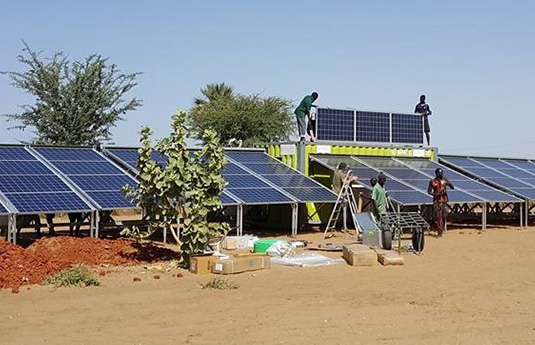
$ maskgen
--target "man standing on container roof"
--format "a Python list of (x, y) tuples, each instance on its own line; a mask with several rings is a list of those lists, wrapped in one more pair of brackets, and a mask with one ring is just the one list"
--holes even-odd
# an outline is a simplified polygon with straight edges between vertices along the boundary
[(304, 97), (295, 110), (294, 113), (296, 115), (298, 130), (300, 138), (300, 142), (303, 143), (305, 142), (305, 136), (307, 129), (307, 124), (306, 117), (310, 115), (310, 111), (313, 105), (311, 104), (316, 100), (317, 100), (319, 96), (317, 92), (312, 92), (312, 94)]
[(420, 96), (420, 101), (416, 106), (414, 111), (416, 114), (420, 114), (423, 118), (424, 124), (424, 130), (428, 147), (430, 144), (430, 128), (428, 120), (428, 115), (429, 117), (432, 113), (430, 109), (428, 104), (426, 104), (426, 98), (425, 94)]

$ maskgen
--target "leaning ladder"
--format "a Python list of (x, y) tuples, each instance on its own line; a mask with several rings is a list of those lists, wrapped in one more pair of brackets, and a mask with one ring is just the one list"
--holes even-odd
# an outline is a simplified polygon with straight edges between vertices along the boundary
[(353, 175), (353, 171), (348, 171), (345, 178), (334, 206), (324, 233), (324, 239), (332, 237), (334, 234), (335, 228), (340, 217), (342, 214), (344, 223), (344, 229), (346, 226), (346, 205), (349, 205), (350, 212), (352, 217), (353, 223), (357, 226), (357, 222), (355, 214), (357, 213), (357, 205), (351, 184)]

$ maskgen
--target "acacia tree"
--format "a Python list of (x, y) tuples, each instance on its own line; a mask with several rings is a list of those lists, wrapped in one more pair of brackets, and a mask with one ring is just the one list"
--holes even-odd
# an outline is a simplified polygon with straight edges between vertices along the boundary
[(109, 63), (107, 58), (94, 54), (81, 61), (70, 62), (62, 51), (54, 54), (52, 58), (42, 58), (40, 52), (35, 52), (24, 42), (23, 53), (16, 58), (27, 68), (25, 72), (5, 71), (0, 73), (9, 77), (14, 87), (21, 89), (35, 98), (35, 103), (21, 105), (22, 113), (2, 115), (8, 119), (19, 123), (9, 129), (25, 130), (31, 128), (36, 135), (33, 142), (41, 144), (89, 145), (110, 140), (110, 130), (128, 111), (135, 110), (141, 105), (141, 101), (134, 97), (129, 100), (124, 99), (125, 95), (138, 84), (134, 81), (141, 73), (122, 74), (116, 65)]
[[(201, 139), (204, 130), (209, 129), (216, 130), (222, 142), (226, 144), (235, 141), (243, 142), (244, 146), (252, 146), (259, 143), (288, 140), (292, 130), (292, 124), (291, 101), (276, 97), (268, 97), (264, 98), (259, 95), (246, 95), (230, 93), (225, 93), (221, 96), (208, 97), (214, 94), (215, 87), (212, 83), (201, 92), (208, 98), (202, 102), (195, 101), (195, 105), (189, 110), (188, 125), (194, 138)], [(217, 85), (226, 85), (222, 83)]]
[[(137, 187), (125, 186), (123, 190), (143, 211), (145, 218), (149, 220), (149, 228), (148, 235), (158, 228), (169, 229), (177, 242), (181, 243), (181, 248), (186, 260), (185, 265), (189, 263), (188, 257), (197, 253), (202, 253), (210, 237), (221, 235), (229, 230), (228, 224), (208, 223), (209, 214), (221, 208), (221, 194), (226, 184), (220, 172), (226, 163), (224, 149), (221, 145), (215, 132), (210, 130), (205, 131), (203, 138), (204, 146), (192, 153), (188, 150), (185, 142), (186, 132), (184, 124), (186, 116), (186, 112), (180, 111), (172, 117), (172, 132), (169, 137), (158, 140), (155, 144), (151, 144), (150, 137), (152, 133), (149, 127), (142, 127), (140, 140), (141, 144), (139, 151), (140, 155), (137, 165), (139, 172), (140, 182)], [(183, 227), (180, 239), (172, 223), (183, 219)], [(163, 166), (152, 158), (154, 154), (161, 155), (167, 157), (167, 163)], [(131, 233), (136, 230), (124, 232)]]

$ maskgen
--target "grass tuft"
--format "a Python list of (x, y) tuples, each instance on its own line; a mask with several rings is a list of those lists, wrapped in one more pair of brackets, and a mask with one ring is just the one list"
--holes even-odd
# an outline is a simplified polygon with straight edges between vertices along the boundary
[(100, 282), (91, 272), (88, 268), (82, 265), (74, 265), (69, 268), (63, 270), (53, 275), (48, 277), (43, 281), (42, 285), (54, 285), (55, 287), (74, 286), (99, 286)]
[(218, 277), (215, 277), (205, 284), (201, 284), (201, 288), (204, 289), (209, 289), (228, 290), (237, 289), (240, 287), (239, 284), (232, 282), (227, 279), (222, 278)]

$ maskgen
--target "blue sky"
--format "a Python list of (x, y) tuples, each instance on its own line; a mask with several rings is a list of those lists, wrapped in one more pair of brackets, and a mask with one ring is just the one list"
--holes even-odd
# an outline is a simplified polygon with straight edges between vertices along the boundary
[[(15, 58), (23, 49), (22, 40), (48, 57), (59, 51), (65, 52), (71, 60), (81, 60), (94, 53), (106, 56), (126, 73), (143, 72), (132, 95), (145, 101), (141, 109), (130, 113), (113, 131), (113, 141), (120, 146), (137, 145), (139, 128), (148, 124), (159, 138), (168, 134), (171, 115), (178, 109), (188, 110), (205, 84), (223, 82), (232, 85), (238, 93), (285, 97), (297, 103), (304, 95), (316, 89), (320, 94), (318, 105), (369, 110), (412, 112), (420, 94), (424, 93), (433, 112), (430, 118), (432, 143), (441, 153), (528, 158), (535, 158), (534, 111), (535, 69), (535, 2), (522, 0), (450, 1), (298, 1), (279, 0), (263, 1), (58, 1), (0, 0), (0, 71), (21, 71), (23, 67)], [(7, 76), (0, 76), (0, 114), (16, 112), (18, 106), (32, 101), (22, 91), (12, 87)], [(31, 138), (33, 133), (5, 129), (11, 124), (0, 118), (0, 143), (13, 143)]]

